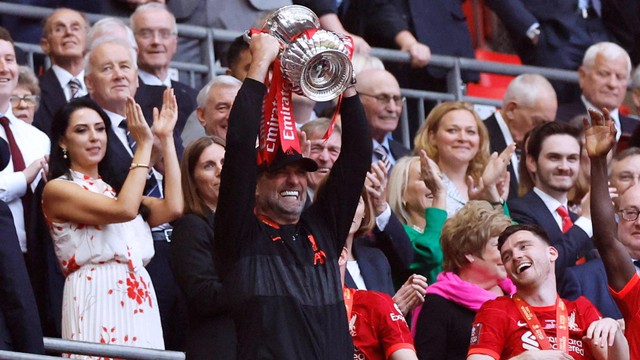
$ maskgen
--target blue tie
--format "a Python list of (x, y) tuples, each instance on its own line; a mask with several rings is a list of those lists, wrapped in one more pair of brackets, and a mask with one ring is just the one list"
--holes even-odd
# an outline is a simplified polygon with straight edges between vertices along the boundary
[[(152, 170), (150, 170), (150, 176), (147, 180), (145, 185), (144, 194), (151, 197), (162, 198), (162, 195), (159, 187), (159, 183)], [(135, 140), (128, 129), (126, 119), (123, 119), (118, 126), (126, 131), (126, 136), (128, 144), (133, 154), (135, 154), (137, 147), (136, 141)]]

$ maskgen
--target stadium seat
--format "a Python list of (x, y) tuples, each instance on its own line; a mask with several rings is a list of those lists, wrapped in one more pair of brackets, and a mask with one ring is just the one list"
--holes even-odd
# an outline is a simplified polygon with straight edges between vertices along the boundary
[[(502, 99), (510, 81), (514, 78), (513, 76), (485, 73), (481, 73), (479, 82), (477, 84), (473, 83), (468, 84), (468, 95), (470, 96), (485, 97), (500, 100)], [(521, 65), (522, 63), (520, 59), (517, 55), (511, 54), (500, 53), (484, 49), (475, 49), (475, 55), (477, 60), (497, 62), (506, 64)]]

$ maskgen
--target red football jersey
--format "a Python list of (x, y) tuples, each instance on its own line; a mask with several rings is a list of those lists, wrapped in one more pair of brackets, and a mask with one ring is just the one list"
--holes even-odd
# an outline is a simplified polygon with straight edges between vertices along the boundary
[[(513, 301), (510, 297), (504, 296), (485, 303), (477, 314), (472, 329), (470, 348), (468, 354), (482, 354), (491, 356), (495, 359), (508, 359), (528, 350), (541, 350), (540, 345)], [(573, 301), (563, 300), (567, 308), (569, 329), (568, 352), (576, 360), (592, 358), (588, 344), (582, 341), (588, 327), (592, 322), (601, 319), (600, 313), (586, 298), (581, 297)], [(540, 322), (553, 348), (557, 350), (556, 329), (556, 308), (555, 304), (551, 306), (541, 307), (530, 306)]]
[(353, 295), (353, 305), (349, 321), (349, 328), (354, 344), (354, 359), (363, 360), (385, 360), (394, 352), (400, 349), (411, 349), (415, 351), (410, 331), (402, 314), (389, 295), (373, 291), (349, 289)]
[(640, 277), (636, 273), (621, 291), (617, 293), (610, 289), (611, 293), (621, 312), (625, 321), (625, 336), (629, 344), (631, 359), (640, 359)]

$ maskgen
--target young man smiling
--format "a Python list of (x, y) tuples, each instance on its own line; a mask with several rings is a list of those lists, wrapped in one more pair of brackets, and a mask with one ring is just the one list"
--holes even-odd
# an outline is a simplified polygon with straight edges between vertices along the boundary
[(572, 302), (560, 298), (556, 291), (555, 263), (558, 258), (558, 251), (550, 245), (544, 231), (535, 226), (525, 225), (511, 225), (498, 238), (498, 246), (505, 269), (517, 288), (516, 294), (510, 297), (506, 296), (485, 303), (476, 316), (472, 329), (471, 342), (467, 360), (514, 359), (615, 359), (620, 360), (629, 359), (628, 344), (617, 322), (610, 318), (602, 319), (599, 312), (586, 298), (581, 297)]

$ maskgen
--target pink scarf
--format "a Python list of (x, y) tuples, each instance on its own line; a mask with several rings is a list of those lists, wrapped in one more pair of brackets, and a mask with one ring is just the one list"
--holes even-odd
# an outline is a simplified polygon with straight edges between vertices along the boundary
[[(482, 305), (487, 301), (497, 298), (498, 295), (463, 280), (459, 276), (452, 272), (443, 272), (438, 275), (436, 283), (427, 287), (427, 294), (435, 294), (461, 305), (469, 309), (477, 312)], [(506, 278), (498, 284), (505, 293), (510, 295), (514, 294), (516, 290), (515, 286), (509, 278)]]

